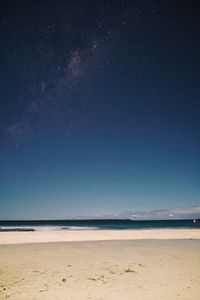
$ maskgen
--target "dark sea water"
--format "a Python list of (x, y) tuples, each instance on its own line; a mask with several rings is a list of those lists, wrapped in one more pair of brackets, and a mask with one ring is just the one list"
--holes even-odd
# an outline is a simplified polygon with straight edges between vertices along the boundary
[(134, 229), (138, 230), (143, 229), (159, 229), (164, 228), (179, 229), (192, 228), (190, 229), (200, 228), (200, 219), (197, 219), (194, 223), (194, 220), (161, 220), (141, 221), (131, 220), (106, 219), (102, 220), (43, 220), (35, 221), (31, 220), (27, 221), (0, 221), (0, 231), (26, 231), (49, 230), (89, 230), (94, 229), (98, 230), (100, 229), (125, 230)]

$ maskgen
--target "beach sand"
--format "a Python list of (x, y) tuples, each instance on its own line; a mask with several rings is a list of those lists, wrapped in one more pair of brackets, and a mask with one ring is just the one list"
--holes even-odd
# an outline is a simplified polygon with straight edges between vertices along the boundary
[[(125, 240), (77, 242), (65, 242), (0, 245), (0, 299), (24, 300), (35, 299), (43, 299), (80, 300), (90, 299), (99, 300), (133, 300), (179, 300), (200, 300), (200, 240), (196, 239), (152, 240), (144, 239), (142, 240)], [(99, 231), (95, 233), (98, 238)], [(88, 233), (82, 232), (83, 235)]]
[(120, 240), (161, 239), (200, 239), (200, 229), (150, 229), (146, 230), (54, 230), (50, 230), (27, 232), (0, 232), (0, 244), (10, 244), (33, 243), (55, 242), (76, 241), (87, 241), (110, 240)]

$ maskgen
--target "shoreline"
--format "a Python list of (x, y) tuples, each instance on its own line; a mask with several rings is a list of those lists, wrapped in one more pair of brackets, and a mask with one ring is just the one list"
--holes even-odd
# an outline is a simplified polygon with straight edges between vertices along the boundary
[(58, 242), (74, 242), (97, 241), (120, 240), (181, 240), (200, 239), (200, 229), (146, 229), (134, 230), (129, 230), (62, 230), (35, 231), (21, 232), (0, 232), (0, 245), (17, 244), (47, 243)]

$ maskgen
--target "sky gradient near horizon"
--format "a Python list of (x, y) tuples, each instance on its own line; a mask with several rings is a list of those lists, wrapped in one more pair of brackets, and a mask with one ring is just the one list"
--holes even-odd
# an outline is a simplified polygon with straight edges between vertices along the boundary
[(200, 205), (200, 123), (199, 119), (200, 111), (199, 68), (200, 38), (199, 4), (195, 1), (90, 1), (38, 0), (40, 1), (7, 1), (1, 3), (1, 30), (0, 125), (0, 219), (53, 218), (98, 215), (120, 214), (125, 211), (149, 211), (159, 209), (172, 209), (196, 206)]

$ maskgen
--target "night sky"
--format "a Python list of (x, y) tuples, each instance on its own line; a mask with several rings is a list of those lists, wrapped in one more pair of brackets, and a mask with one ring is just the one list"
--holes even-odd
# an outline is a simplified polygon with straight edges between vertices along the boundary
[(1, 1), (0, 14), (1, 31), (0, 64), (0, 219), (53, 218), (62, 218), (80, 216), (115, 215), (126, 211), (170, 209), (198, 206), (200, 202), (200, 119), (200, 26), (198, 1), (150, 1), (94, 1), (90, 0), (74, 1), (54, 0), (44, 1), (20, 1)]

